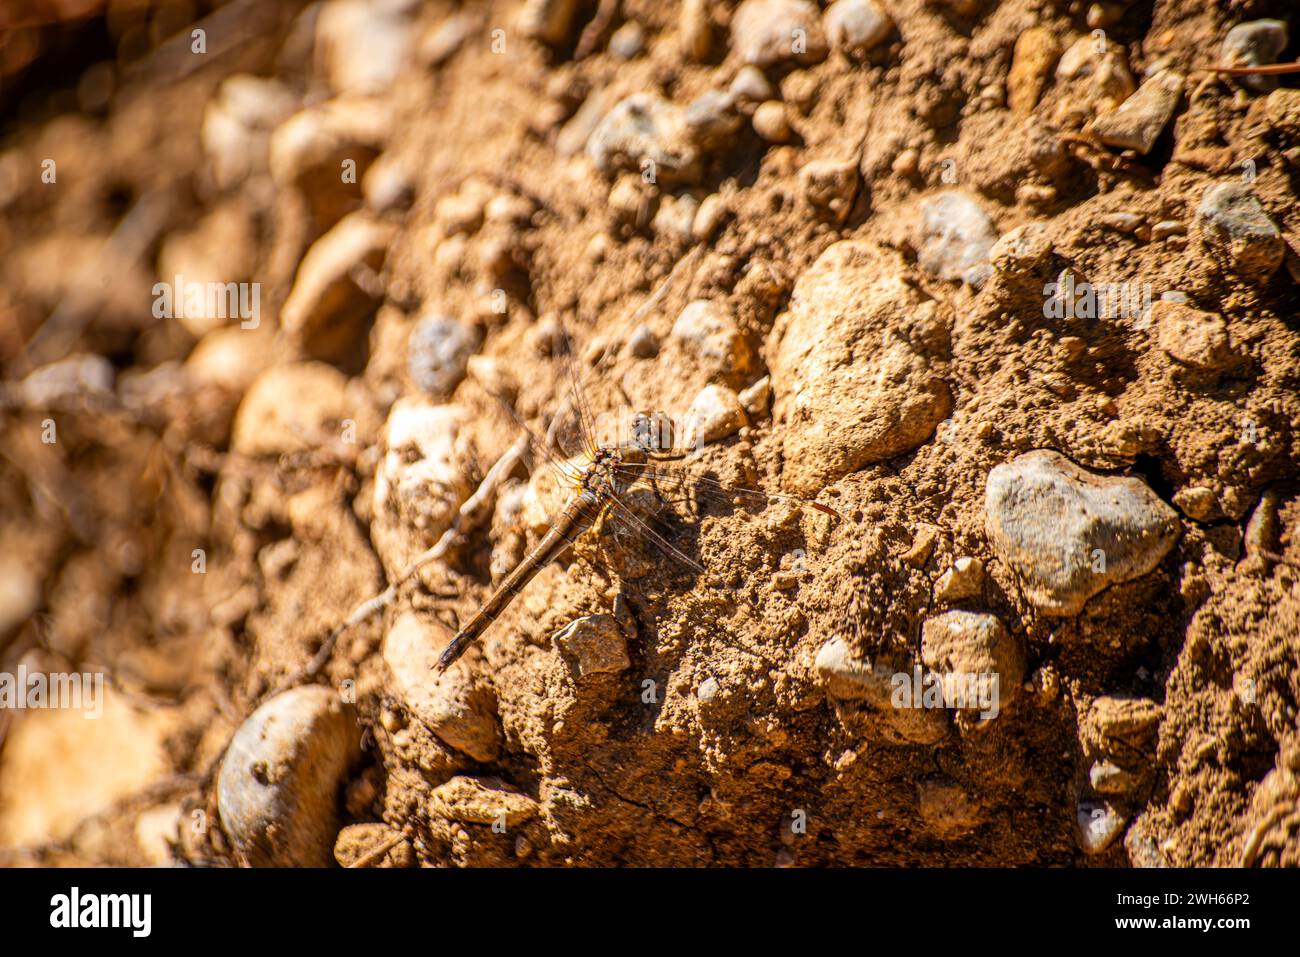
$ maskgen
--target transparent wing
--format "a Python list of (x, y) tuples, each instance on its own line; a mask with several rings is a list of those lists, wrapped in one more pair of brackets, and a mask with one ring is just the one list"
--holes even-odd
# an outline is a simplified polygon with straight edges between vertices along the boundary
[(606, 521), (610, 525), (615, 546), (625, 553), (635, 550), (643, 558), (650, 558), (650, 550), (658, 552), (663, 558), (697, 575), (705, 575), (705, 567), (691, 554), (694, 550), (689, 529), (680, 524), (667, 507), (665, 502), (648, 489), (633, 491), (609, 503)]
[(761, 510), (775, 503), (784, 503), (794, 507), (811, 509), (835, 518), (842, 518), (839, 512), (829, 506), (811, 500), (779, 493), (771, 493), (751, 488), (728, 485), (684, 467), (667, 465), (659, 462), (626, 463), (617, 469), (628, 481), (636, 480), (695, 506), (696, 510), (702, 513), (710, 509), (729, 510), (739, 507)]
[(548, 438), (563, 458), (572, 458), (592, 454), (599, 446), (595, 419), (576, 361), (573, 342), (562, 322), (557, 319), (551, 345), (551, 353), (558, 371), (557, 392), (560, 400), (548, 428)]
[(647, 563), (665, 564), (697, 576), (706, 576), (706, 569), (697, 549), (701, 518), (709, 514), (729, 514), (739, 507), (761, 510), (775, 502), (839, 517), (837, 512), (827, 506), (799, 498), (724, 485), (711, 478), (661, 464), (628, 464), (618, 468), (627, 487), (607, 508), (603, 524), (602, 547), (622, 578), (641, 578), (648, 570)]
[(569, 481), (575, 480), (579, 474), (579, 468), (564, 455), (558, 452), (550, 431), (545, 437), (527, 423), (518, 413), (509, 399), (495, 393), (491, 393), (498, 404), (507, 414), (519, 430), (527, 436), (530, 453), (533, 459), (530, 471), (542, 466), (548, 466), (554, 470), (559, 478)]

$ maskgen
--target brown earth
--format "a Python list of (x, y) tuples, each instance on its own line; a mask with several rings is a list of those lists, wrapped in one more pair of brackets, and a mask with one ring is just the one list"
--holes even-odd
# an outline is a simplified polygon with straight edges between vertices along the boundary
[[(209, 53), (188, 53), (190, 24), (169, 22), (164, 4), (103, 28), (112, 65), (93, 37), (46, 25), (33, 60), (14, 69), (0, 163), (0, 348), (6, 387), (0, 442), (0, 670), (104, 671), (109, 697), (99, 720), (55, 710), (0, 713), (0, 861), (46, 865), (242, 861), (215, 774), (234, 730), (275, 691), (311, 681), (339, 689), (362, 726), (361, 748), (320, 810), (341, 834), (327, 859), (406, 865), (1294, 865), (1300, 862), (1300, 449), (1300, 138), (1273, 98), (1206, 71), (1234, 23), (1288, 15), (1286, 1), (1117, 3), (1104, 27), (1110, 57), (1139, 81), (1162, 66), (1187, 75), (1172, 118), (1146, 154), (1098, 143), (1088, 123), (1108, 108), (1104, 82), (1058, 75), (1060, 54), (1094, 28), (1083, 3), (881, 0), (897, 26), (867, 54), (782, 59), (763, 69), (793, 131), (768, 143), (749, 103), (725, 134), (692, 141), (697, 165), (647, 183), (639, 165), (603, 173), (582, 148), (593, 122), (627, 95), (651, 91), (681, 107), (732, 82), (743, 65), (728, 30), (735, 3), (586, 2), (547, 39), (525, 36), (516, 2), (329, 3), (308, 8), (262, 4), (258, 20), (207, 18)], [(841, 520), (789, 503), (710, 508), (682, 537), (702, 574), (643, 545), (609, 562), (619, 542), (587, 543), (542, 572), (440, 684), (427, 665), (539, 536), (534, 483), (514, 469), (487, 514), (401, 588), (390, 605), (326, 643), (331, 632), (434, 542), (519, 433), (492, 391), (541, 432), (565, 396), (565, 369), (547, 334), (561, 323), (574, 338), (585, 392), (596, 410), (685, 410), (706, 385), (772, 387), (690, 466), (725, 483), (816, 498)], [(1074, 615), (1046, 615), (986, 531), (988, 473), (1033, 449), (1054, 449), (1094, 473), (1135, 476), (1178, 512), (1181, 534), (1151, 571), (1101, 590)], [(992, 722), (945, 710), (905, 721), (834, 684), (819, 653), (838, 637), (852, 660), (911, 670), (925, 623), (952, 608), (996, 615), (1024, 669)], [(919, 236), (925, 202), (951, 189), (975, 199), (1000, 235), (1034, 223), (971, 284), (935, 273)], [(1250, 160), (1252, 192), (1289, 247), (1284, 264), (1263, 270), (1210, 235), (1196, 213), (1208, 186), (1241, 179)], [(1050, 318), (1044, 289), (1068, 268), (1077, 280), (1181, 292), (1205, 321), (1163, 305), (1144, 316)], [(155, 317), (156, 283), (176, 275), (260, 284), (260, 321)], [(439, 313), (466, 327), (474, 355), (441, 388), (412, 370), (412, 329)], [(671, 331), (688, 302), (711, 299), (737, 331), (714, 350)], [(1123, 836), (1085, 852), (1078, 817), (1106, 803)], [(941, 580), (963, 556), (983, 563), (985, 580), (958, 596)], [(81, 84), (65, 91), (49, 79), (50, 56), (80, 63)], [(68, 356), (82, 357), (41, 392), (28, 374)], [(643, 324), (660, 348), (645, 358), (626, 346)], [(1129, 782), (1102, 794), (1096, 774), (1109, 761)], [(582, 648), (625, 650), (588, 671)], [(817, 160), (848, 170), (828, 180), (806, 171)], [(552, 639), (574, 619), (600, 615), (569, 638)]]

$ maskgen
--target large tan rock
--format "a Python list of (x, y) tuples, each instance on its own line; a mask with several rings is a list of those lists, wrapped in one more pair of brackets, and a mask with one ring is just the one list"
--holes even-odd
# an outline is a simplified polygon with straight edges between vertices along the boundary
[(895, 457), (924, 443), (952, 409), (951, 392), (934, 367), (948, 348), (949, 318), (943, 306), (903, 280), (899, 258), (867, 242), (845, 241), (831, 245), (796, 283), (788, 311), (778, 318), (770, 341), (775, 420), (785, 425), (784, 483), (789, 490), (807, 495), (867, 464)]
[(1181, 528), (1176, 513), (1139, 478), (1099, 475), (1084, 469), (1055, 451), (1038, 449), (992, 469), (985, 489), (988, 538), (1001, 559), (1025, 582), (1027, 598), (1046, 616), (1075, 616), (1090, 598), (1113, 584), (1142, 576), (1154, 569), (1173, 546)]

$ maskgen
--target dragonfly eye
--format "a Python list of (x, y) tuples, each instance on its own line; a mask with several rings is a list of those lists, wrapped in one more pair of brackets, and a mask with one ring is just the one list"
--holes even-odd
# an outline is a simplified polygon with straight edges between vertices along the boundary
[(634, 418), (632, 425), (632, 433), (633, 445), (641, 451), (649, 453), (671, 449), (674, 441), (674, 430), (671, 418), (660, 412), (638, 413)]

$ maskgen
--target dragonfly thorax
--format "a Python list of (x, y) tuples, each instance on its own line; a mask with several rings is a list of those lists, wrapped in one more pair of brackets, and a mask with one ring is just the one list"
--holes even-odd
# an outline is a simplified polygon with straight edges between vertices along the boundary
[(632, 482), (626, 470), (628, 466), (639, 464), (644, 461), (644, 455), (639, 450), (609, 446), (602, 446), (593, 453), (588, 464), (582, 473), (580, 482), (582, 489), (600, 497), (616, 496), (623, 493)]

